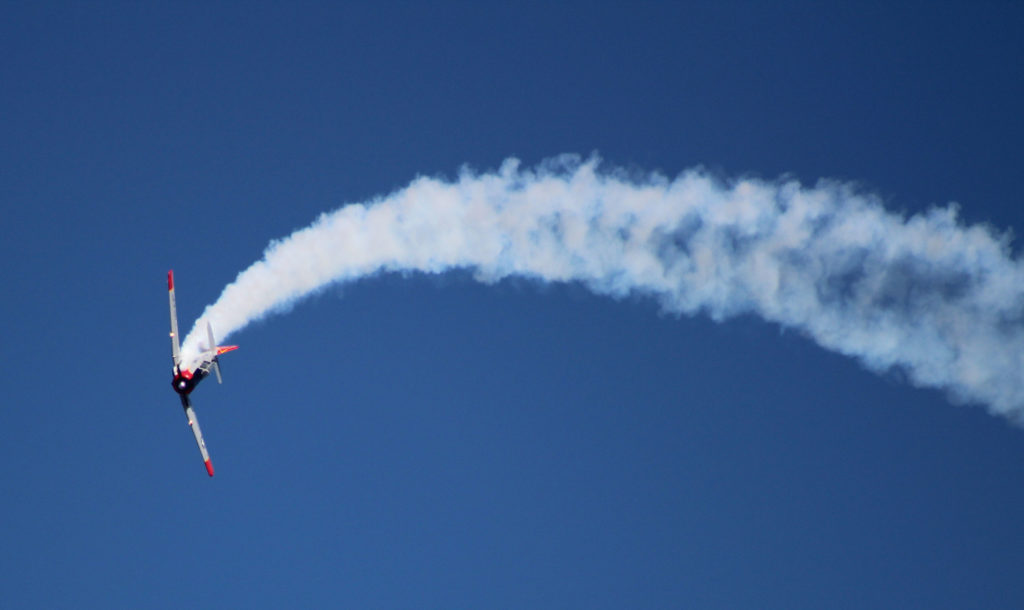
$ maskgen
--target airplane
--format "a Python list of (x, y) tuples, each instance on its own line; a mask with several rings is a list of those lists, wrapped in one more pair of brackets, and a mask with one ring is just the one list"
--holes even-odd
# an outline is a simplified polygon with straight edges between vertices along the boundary
[(191, 429), (194, 435), (207, 471), (210, 477), (214, 476), (213, 466), (203, 439), (189, 396), (198, 384), (213, 370), (219, 383), (223, 383), (219, 363), (219, 355), (238, 349), (238, 346), (216, 346), (211, 324), (207, 323), (207, 349), (187, 362), (182, 362), (177, 321), (173, 274), (172, 269), (168, 273), (168, 282), (171, 328), (170, 336), (172, 345), (173, 373), (172, 386), (179, 396)]

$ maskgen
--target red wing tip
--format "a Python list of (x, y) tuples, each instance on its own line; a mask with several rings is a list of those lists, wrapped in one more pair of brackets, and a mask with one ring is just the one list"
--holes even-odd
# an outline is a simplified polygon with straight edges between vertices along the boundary
[(173, 270), (169, 270), (168, 275), (168, 289), (169, 291), (174, 289), (173, 282)]
[(217, 356), (231, 351), (237, 350), (238, 346), (231, 345), (233, 346), (217, 346)]
[(205, 462), (205, 466), (208, 473), (210, 477), (214, 477), (214, 471), (211, 460), (206, 460)]

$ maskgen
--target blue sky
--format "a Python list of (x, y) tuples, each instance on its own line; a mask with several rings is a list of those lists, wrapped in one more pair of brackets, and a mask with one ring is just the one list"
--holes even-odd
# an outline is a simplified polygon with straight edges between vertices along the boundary
[(7, 371), (0, 447), (2, 607), (533, 607), (622, 608), (1021, 607), (1024, 602), (1018, 567), (1024, 559), (1024, 432), (976, 407), (956, 406), (940, 391), (913, 388), (898, 370), (878, 375), (793, 333), (748, 316), (723, 322), (662, 314), (650, 300), (597, 298), (581, 287), (511, 280), (485, 287), (463, 272), (436, 277), (387, 275), (333, 289), (235, 335), (241, 349), (224, 358), (225, 386), (205, 383), (193, 396), (218, 475), (208, 480), (170, 383), (165, 273), (175, 268), (181, 324), (188, 325), (266, 246), (328, 211), (401, 188), (417, 175), (454, 176), (463, 163), (486, 171), (512, 155), (531, 165), (561, 153), (599, 154), (611, 164), (672, 175), (699, 164), (725, 176), (840, 178), (880, 195), (890, 210), (911, 213), (956, 200), (966, 221), (1019, 231), (1024, 224), (1019, 192), (1024, 9), (1008, 3), (887, 5), (587, 3), (203, 4), (3, 4), (0, 8), (0, 218), (2, 359)]

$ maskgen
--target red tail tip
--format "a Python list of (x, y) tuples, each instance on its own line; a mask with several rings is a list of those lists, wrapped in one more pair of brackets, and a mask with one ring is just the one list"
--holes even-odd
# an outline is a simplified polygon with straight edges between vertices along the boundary
[(214, 477), (214, 471), (211, 460), (206, 460), (205, 462), (205, 466), (208, 473), (210, 477)]
[(169, 291), (174, 289), (173, 282), (173, 270), (168, 271), (168, 289)]

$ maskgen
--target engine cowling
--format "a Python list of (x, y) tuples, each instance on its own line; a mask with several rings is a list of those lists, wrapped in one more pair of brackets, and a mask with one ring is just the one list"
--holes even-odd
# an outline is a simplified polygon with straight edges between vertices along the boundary
[(201, 377), (199, 376), (186, 373), (177, 372), (172, 379), (172, 387), (178, 394), (185, 395), (189, 394), (194, 389)]

